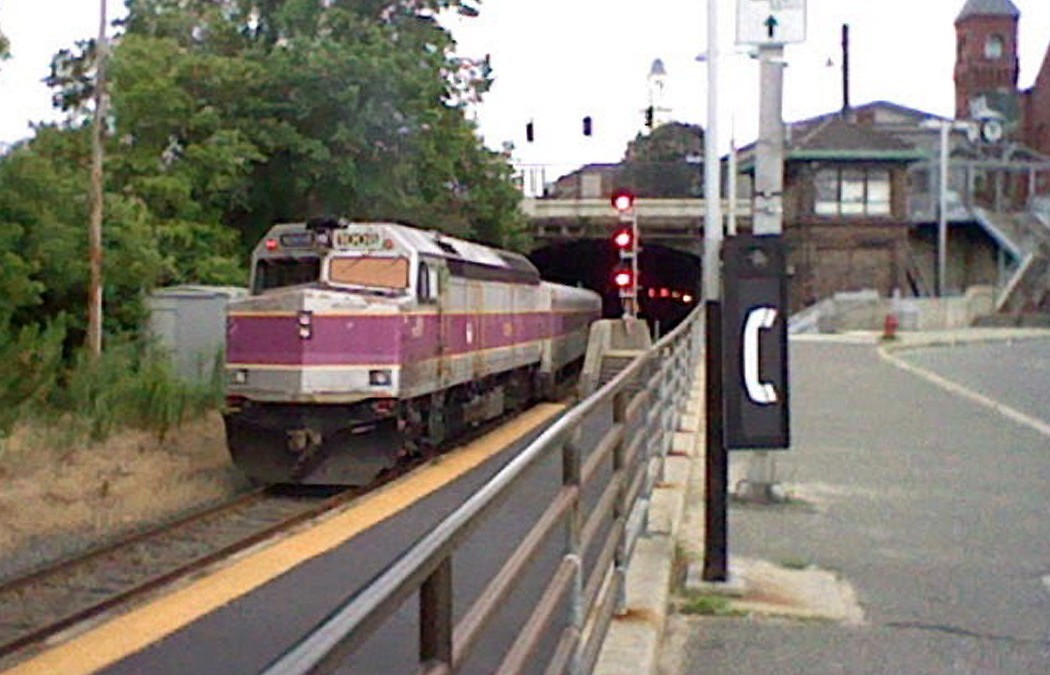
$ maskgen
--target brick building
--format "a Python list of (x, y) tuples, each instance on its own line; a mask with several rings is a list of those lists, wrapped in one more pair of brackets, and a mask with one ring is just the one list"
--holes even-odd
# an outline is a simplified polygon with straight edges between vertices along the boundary
[[(967, 0), (955, 21), (957, 52), (954, 72), (955, 90), (955, 118), (960, 119), (978, 119), (988, 115), (1002, 117), (1006, 136), (1043, 155), (1050, 156), (1050, 44), (1032, 87), (1019, 90), (1018, 28), (1022, 15), (1011, 0)], [(1040, 175), (1040, 188), (1050, 188), (1050, 176)]]

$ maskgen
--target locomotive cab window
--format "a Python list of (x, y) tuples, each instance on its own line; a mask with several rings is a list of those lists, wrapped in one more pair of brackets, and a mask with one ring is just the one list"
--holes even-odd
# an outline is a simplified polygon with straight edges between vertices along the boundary
[(328, 280), (332, 283), (390, 289), (407, 289), (409, 285), (409, 260), (404, 257), (380, 257), (374, 256), (356, 257), (340, 256), (329, 259)]
[(258, 260), (255, 271), (252, 291), (257, 294), (270, 289), (299, 285), (317, 282), (320, 276), (320, 259), (316, 257), (297, 257), (293, 258), (266, 258)]
[(418, 267), (417, 272), (417, 298), (420, 303), (426, 303), (433, 302), (436, 297), (436, 279), (427, 263), (421, 262)]

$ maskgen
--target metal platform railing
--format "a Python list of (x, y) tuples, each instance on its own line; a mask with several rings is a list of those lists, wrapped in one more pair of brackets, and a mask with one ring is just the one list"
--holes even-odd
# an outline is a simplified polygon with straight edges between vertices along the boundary
[[(701, 311), (695, 311), (680, 326), (634, 360), (598, 390), (574, 406), (461, 505), (367, 586), (267, 669), (267, 674), (332, 673), (414, 593), (419, 597), (419, 673), (453, 673), (463, 666), (504, 600), (516, 586), (542, 545), (562, 531), (561, 556), (496, 673), (516, 673), (545, 659), (544, 672), (581, 674), (592, 670), (611, 619), (616, 611), (625, 611), (625, 574), (636, 542), (645, 530), (651, 491), (662, 476), (664, 462), (690, 393), (703, 342)], [(453, 561), (466, 540), (484, 519), (499, 518), (498, 506), (507, 501), (530, 468), (545, 458), (561, 456), (561, 483), (554, 498), (475, 601), (454, 621)], [(596, 416), (610, 420), (593, 438), (584, 437), (584, 423)], [(545, 637), (557, 646), (550, 653), (535, 653)]]

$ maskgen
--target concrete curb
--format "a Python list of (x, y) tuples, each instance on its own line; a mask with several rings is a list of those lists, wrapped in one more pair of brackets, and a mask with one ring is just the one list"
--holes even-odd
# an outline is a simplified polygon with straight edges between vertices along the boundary
[[(637, 675), (657, 672), (670, 598), (674, 560), (679, 528), (682, 523), (702, 435), (700, 427), (701, 415), (683, 415), (680, 431), (675, 433), (671, 454), (666, 458), (664, 480), (655, 487), (650, 507), (648, 529), (638, 541), (627, 572), (626, 585), (627, 613), (623, 616), (614, 616), (609, 628), (593, 672), (598, 675)], [(703, 396), (702, 377), (699, 384), (694, 384), (689, 411), (698, 410)]]

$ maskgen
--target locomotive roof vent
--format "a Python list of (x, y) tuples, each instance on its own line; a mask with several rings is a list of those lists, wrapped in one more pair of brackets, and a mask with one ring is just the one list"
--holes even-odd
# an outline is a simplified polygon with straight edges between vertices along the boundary
[(322, 231), (330, 231), (343, 226), (342, 222), (338, 217), (328, 215), (310, 218), (306, 223), (306, 229), (317, 232)]

